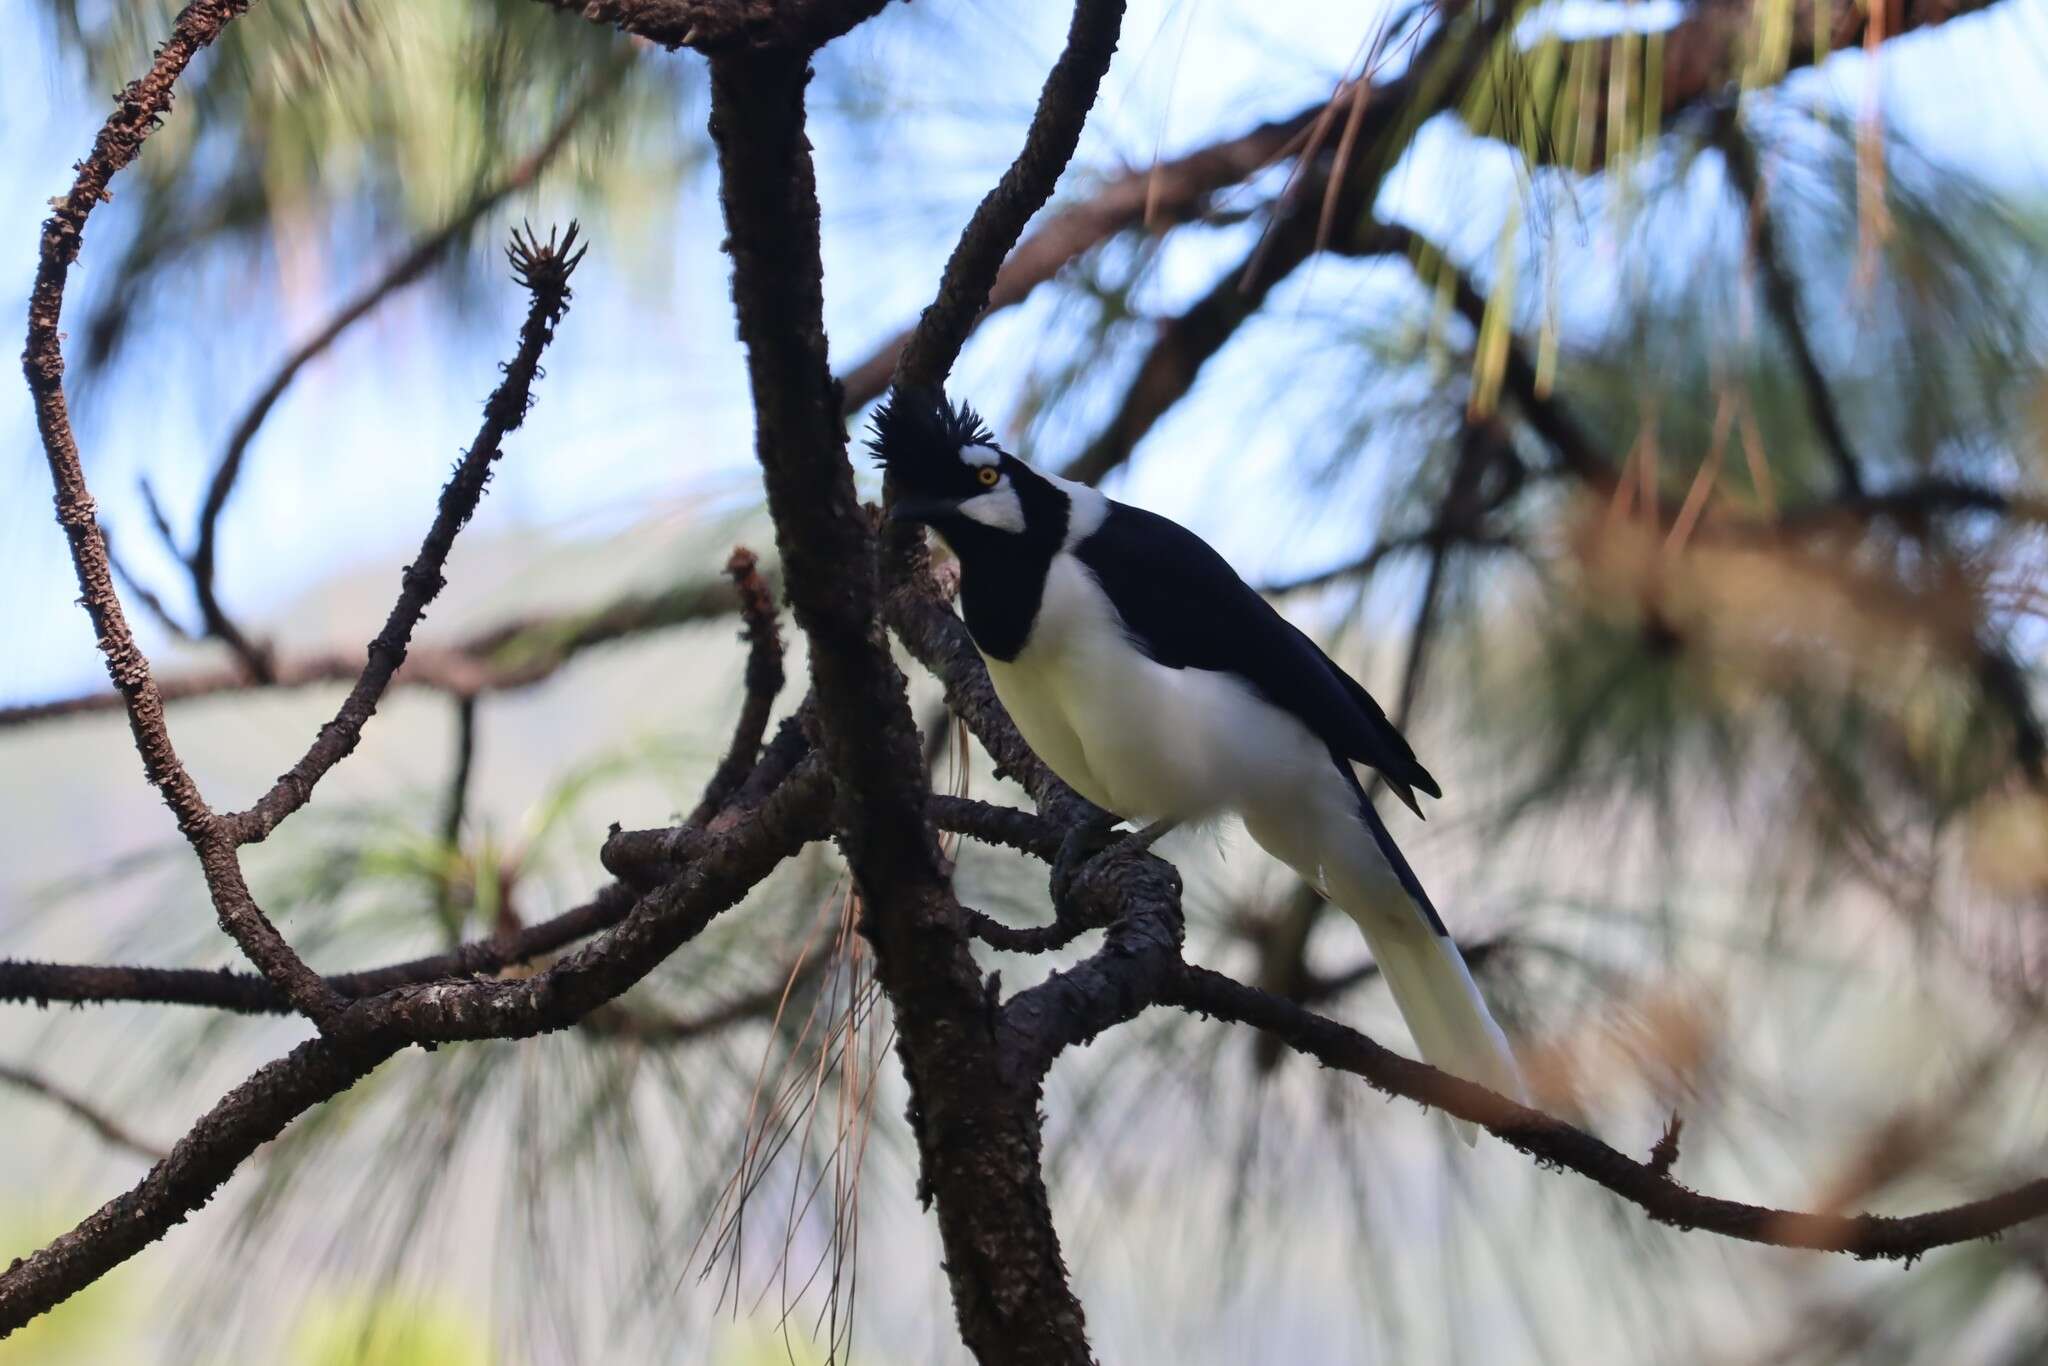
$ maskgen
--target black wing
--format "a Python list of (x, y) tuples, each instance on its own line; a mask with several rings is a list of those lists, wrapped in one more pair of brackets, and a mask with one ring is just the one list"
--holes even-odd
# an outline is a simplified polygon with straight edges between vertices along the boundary
[(1366, 764), (1383, 774), (1391, 790), (1420, 815), (1414, 790), (1440, 798), (1440, 788), (1372, 697), (1255, 591), (1203, 539), (1161, 516), (1111, 501), (1105, 523), (1072, 551), (1093, 572), (1119, 610), (1135, 643), (1152, 659), (1169, 667), (1226, 671), (1245, 677), (1264, 698), (1301, 719), (1336, 755)]

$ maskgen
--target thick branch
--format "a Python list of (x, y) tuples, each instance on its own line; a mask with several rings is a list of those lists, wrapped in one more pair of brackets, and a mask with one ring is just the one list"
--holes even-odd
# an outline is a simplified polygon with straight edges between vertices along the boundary
[(294, 1117), (344, 1091), (397, 1050), (397, 1043), (348, 1044), (315, 1038), (256, 1073), (205, 1114), (141, 1182), (41, 1250), (0, 1273), (0, 1339), (67, 1298), (151, 1244), (192, 1211), (201, 1208), (256, 1149), (279, 1134)]
[[(0, 959), (0, 1002), (93, 1004), (128, 1003), (185, 1005), (252, 1014), (289, 1013), (292, 1005), (262, 976), (229, 970), (50, 963)], [(623, 884), (610, 884), (589, 901), (509, 937), (491, 936), (442, 953), (367, 970), (331, 974), (324, 979), (330, 989), (345, 1000), (367, 998), (399, 987), (444, 979), (492, 975), (510, 967), (530, 962), (618, 924), (632, 908), (638, 893)]]
[(841, 840), (864, 903), (863, 931), (875, 943), (877, 974), (893, 1008), (921, 1160), (921, 1189), (935, 1198), (961, 1336), (984, 1362), (1086, 1362), (1089, 1358), (1080, 1306), (1068, 1285), (1039, 1165), (1040, 1135), (1035, 1096), (1005, 1084), (999, 1073), (985, 987), (969, 951), (925, 816), (926, 778), (904, 684), (881, 633), (875, 538), (855, 496), (838, 401), (827, 366), (814, 173), (804, 130), (803, 92), (809, 74), (801, 58), (726, 55), (712, 62), (712, 117), (740, 332), (747, 349), (760, 459), (794, 615), (807, 637), (821, 748), (839, 788)]
[(1573, 1170), (1643, 1209), (1656, 1222), (1777, 1247), (1846, 1253), (1864, 1259), (1911, 1260), (1934, 1248), (1990, 1236), (2048, 1214), (2048, 1179), (2033, 1181), (1991, 1197), (1915, 1216), (1846, 1215), (1776, 1209), (1699, 1194), (1675, 1182), (1662, 1160), (1636, 1161), (1583, 1130), (1393, 1052), (1345, 1026), (1205, 968), (1191, 967), (1160, 996), (1162, 1003), (1269, 1031), (1326, 1066), (1358, 1075), (1382, 1092), (1432, 1106), (1480, 1125), (1542, 1164)]
[(1179, 975), (1184, 928), (1179, 870), (1150, 854), (1100, 858), (1084, 869), (1077, 895), (1099, 908), (1088, 919), (1109, 918), (1104, 944), (1089, 958), (1011, 997), (1003, 1006), (1004, 1062), (1011, 1074), (1035, 1090), (1061, 1051), (1087, 1043), (1107, 1029), (1136, 1017)]
[(703, 844), (699, 858), (676, 879), (641, 898), (602, 937), (537, 974), (514, 980), (437, 980), (396, 988), (353, 1004), (336, 1037), (314, 1040), (259, 1072), (210, 1111), (142, 1182), (41, 1251), (0, 1273), (0, 1338), (83, 1287), (158, 1238), (207, 1200), (246, 1157), (302, 1112), (340, 1092), (407, 1043), (521, 1037), (566, 1027), (623, 993), (750, 890), (804, 843), (824, 835), (829, 793), (821, 768), (795, 772), (746, 822)]
[(888, 0), (541, 0), (550, 7), (623, 32), (672, 50), (686, 46), (708, 54), (759, 49), (805, 55), (878, 13)]

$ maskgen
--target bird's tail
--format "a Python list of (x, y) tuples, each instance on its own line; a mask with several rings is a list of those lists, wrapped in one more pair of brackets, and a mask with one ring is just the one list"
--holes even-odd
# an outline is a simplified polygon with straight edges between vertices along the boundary
[[(1368, 849), (1324, 867), (1330, 896), (1359, 925), (1424, 1062), (1519, 1101), (1527, 1096), (1521, 1075), (1505, 1036), (1491, 1014), (1459, 950), (1375, 812), (1367, 805), (1363, 813), (1381, 858)], [(1477, 1141), (1477, 1129), (1467, 1121), (1452, 1119), (1454, 1129), (1469, 1146)]]
[[(1504, 1035), (1493, 1019), (1454, 941), (1436, 933), (1420, 916), (1412, 914), (1399, 920), (1379, 909), (1360, 914), (1352, 911), (1424, 1062), (1517, 1100), (1525, 1095), (1520, 1073)], [(1468, 1146), (1476, 1142), (1477, 1129), (1467, 1121), (1452, 1118), (1452, 1126)]]

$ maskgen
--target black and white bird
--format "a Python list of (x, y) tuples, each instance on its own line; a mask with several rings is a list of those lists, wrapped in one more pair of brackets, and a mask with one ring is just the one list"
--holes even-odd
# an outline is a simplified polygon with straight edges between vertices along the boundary
[(1203, 539), (1163, 517), (1115, 501), (1093, 488), (1038, 472), (1000, 448), (976, 414), (934, 390), (897, 391), (877, 412), (870, 444), (894, 484), (893, 517), (932, 527), (959, 559), (964, 619), (1000, 697), (1024, 738), (1057, 775), (1089, 800), (1124, 819), (1204, 820), (1235, 813), (1258, 844), (1322, 891), (1358, 924), (1425, 1061), (1511, 1096), (1523, 1094), (1513, 1054), (1432, 903), (1367, 796), (1356, 769), (1376, 769), (1390, 790), (1420, 815), (1416, 793), (1440, 798), (1439, 787), (1371, 696), (1253, 589)]

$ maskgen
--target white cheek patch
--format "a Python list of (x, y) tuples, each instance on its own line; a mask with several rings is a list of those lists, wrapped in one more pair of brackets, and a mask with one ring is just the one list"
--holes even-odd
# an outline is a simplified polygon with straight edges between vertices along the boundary
[(1021, 533), (1025, 528), (1025, 517), (1021, 502), (1015, 490), (1006, 486), (965, 500), (957, 506), (961, 515), (990, 528), (1011, 533)]
[(959, 458), (969, 466), (981, 467), (998, 465), (1001, 459), (1001, 453), (993, 447), (979, 444), (963, 446), (959, 453)]

